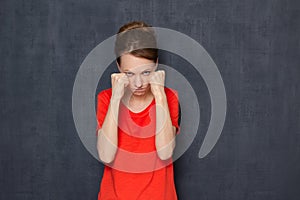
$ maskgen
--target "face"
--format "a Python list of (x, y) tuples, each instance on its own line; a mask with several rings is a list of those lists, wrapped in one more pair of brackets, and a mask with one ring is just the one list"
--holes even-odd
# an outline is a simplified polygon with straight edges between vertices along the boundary
[(130, 89), (133, 95), (136, 95), (141, 96), (147, 94), (150, 90), (150, 85), (149, 81), (152, 74), (156, 69), (157, 64), (150, 60), (144, 58), (136, 57), (130, 54), (125, 54), (121, 56), (121, 64), (120, 66), (118, 65), (120, 72), (124, 73), (128, 76), (129, 82), (128, 89)]

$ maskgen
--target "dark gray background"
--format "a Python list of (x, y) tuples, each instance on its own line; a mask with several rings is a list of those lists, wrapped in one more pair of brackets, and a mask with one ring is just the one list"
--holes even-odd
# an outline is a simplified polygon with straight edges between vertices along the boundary
[[(300, 191), (300, 95), (299, 91), (300, 63), (300, 3), (296, 0), (255, 0), (243, 1), (239, 0), (163, 1), (111, 1), (89, 0), (66, 1), (50, 0), (0, 0), (0, 71), (1, 118), (0, 159), (0, 199), (60, 200), (67, 199), (96, 199), (102, 175), (103, 165), (93, 158), (84, 147), (78, 136), (74, 125), (71, 106), (73, 85), (77, 70), (89, 52), (97, 45), (108, 37), (116, 33), (120, 26), (131, 20), (144, 20), (153, 26), (169, 28), (186, 34), (201, 43), (217, 64), (224, 81), (228, 100), (228, 111), (222, 135), (212, 152), (202, 160), (198, 159), (198, 152), (208, 126), (210, 115), (210, 101), (207, 89), (200, 75), (182, 58), (167, 52), (162, 52), (160, 61), (180, 71), (191, 83), (199, 98), (201, 110), (201, 120), (198, 135), (186, 153), (174, 163), (176, 186), (179, 200), (201, 200), (282, 199), (299, 199)], [(99, 85), (99, 90), (109, 87), (109, 79), (102, 78)], [(106, 71), (106, 75), (117, 69), (113, 63)]]

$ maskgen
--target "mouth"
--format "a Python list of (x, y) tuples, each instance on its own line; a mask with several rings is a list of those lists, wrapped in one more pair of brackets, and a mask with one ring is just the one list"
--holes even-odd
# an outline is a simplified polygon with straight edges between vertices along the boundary
[(141, 92), (146, 90), (143, 88), (138, 88), (140, 89), (135, 89), (134, 92)]

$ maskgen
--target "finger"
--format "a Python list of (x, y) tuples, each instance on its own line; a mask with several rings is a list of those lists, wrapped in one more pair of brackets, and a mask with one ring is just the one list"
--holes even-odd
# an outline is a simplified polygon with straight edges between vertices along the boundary
[(116, 80), (117, 82), (120, 76), (120, 73), (113, 73), (112, 75), (111, 73), (111, 78), (112, 86), (115, 86), (116, 82)]
[(111, 81), (112, 87), (114, 85), (115, 79), (115, 74), (111, 74)]
[(111, 78), (116, 81), (116, 80), (120, 79), (123, 75), (120, 73), (113, 73), (112, 75), (111, 73)]
[(113, 80), (117, 80), (119, 77), (119, 73), (113, 73), (112, 75), (111, 73), (111, 77)]
[(164, 77), (165, 75), (165, 71), (163, 70), (159, 70), (158, 73), (160, 76), (160, 77)]
[(118, 82), (123, 85), (124, 85), (126, 81), (126, 77), (122, 76), (124, 77), (119, 77)]
[(150, 82), (150, 84), (154, 86), (155, 85), (160, 86), (164, 86), (164, 81), (163, 72), (158, 72), (155, 76), (151, 77)]
[(151, 78), (154, 80), (159, 80), (162, 76), (162, 72), (160, 71), (156, 71)]
[(111, 76), (111, 78), (113, 78), (117, 77), (119, 73), (112, 73)]
[(126, 88), (129, 84), (129, 82), (128, 77), (125, 81), (124, 85), (125, 85)]

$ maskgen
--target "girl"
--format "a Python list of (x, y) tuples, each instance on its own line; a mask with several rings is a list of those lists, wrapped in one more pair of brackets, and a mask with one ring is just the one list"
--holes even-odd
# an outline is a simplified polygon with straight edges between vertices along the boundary
[(111, 81), (112, 87), (102, 91), (97, 95), (97, 118), (98, 124), (97, 131), (98, 135), (97, 140), (97, 147), (99, 158), (105, 165), (104, 171), (98, 195), (98, 200), (176, 200), (177, 198), (174, 182), (172, 156), (175, 146), (175, 138), (179, 131), (179, 103), (177, 93), (175, 90), (165, 87), (165, 72), (162, 70), (157, 70), (158, 58), (158, 52), (154, 30), (150, 26), (143, 22), (139, 21), (133, 21), (121, 27), (118, 32), (115, 45), (116, 63), (120, 72), (111, 74)]

